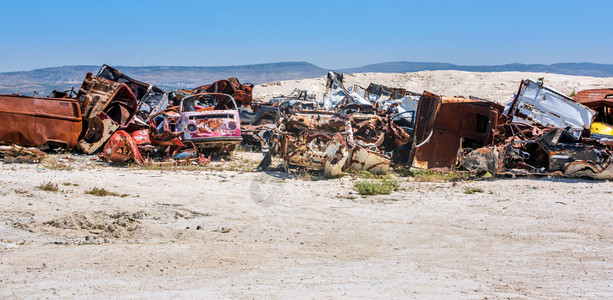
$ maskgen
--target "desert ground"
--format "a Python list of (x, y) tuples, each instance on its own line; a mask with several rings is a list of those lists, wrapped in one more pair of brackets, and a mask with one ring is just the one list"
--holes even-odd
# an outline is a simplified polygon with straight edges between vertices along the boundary
[[(506, 104), (518, 90), (522, 79), (531, 79), (536, 80), (544, 77), (545, 85), (567, 95), (586, 89), (603, 88), (613, 87), (613, 77), (598, 77), (574, 76), (544, 73), (516, 72), (494, 72), (490, 73), (455, 71), (445, 70), (447, 71), (424, 71), (412, 73), (360, 73), (344, 75), (344, 84), (347, 89), (355, 83), (365, 88), (371, 83), (375, 83), (398, 88), (404, 88), (413, 92), (420, 93), (427, 91), (445, 96), (474, 96), (491, 100), (501, 104)], [(267, 100), (274, 96), (287, 95), (296, 88), (307, 90), (315, 95), (320, 102), (325, 90), (326, 76), (317, 78), (297, 80), (279, 81), (257, 85), (254, 89), (254, 98), (258, 100)]]
[[(111, 165), (95, 157), (67, 152), (54, 153), (38, 164), (0, 164), (0, 298), (276, 298), (433, 298), (478, 299), (577, 298), (600, 299), (613, 298), (613, 186), (612, 182), (551, 177), (483, 178), (453, 181), (412, 177), (396, 173), (388, 175), (400, 184), (390, 195), (361, 196), (354, 187), (363, 175), (351, 174), (329, 180), (306, 172), (253, 172), (263, 155), (239, 150), (231, 159), (217, 160), (206, 166)], [(405, 74), (358, 74), (346, 76), (346, 82), (367, 86), (369, 81), (419, 92), (427, 90), (445, 95), (473, 95), (505, 103), (515, 92), (522, 78), (542, 78), (544, 74), (437, 71)], [(546, 84), (566, 94), (586, 88), (613, 86), (613, 78), (596, 78), (545, 74)], [(324, 82), (323, 78), (264, 84), (253, 90), (257, 98), (292, 92), (294, 87), (308, 89), (321, 97)]]

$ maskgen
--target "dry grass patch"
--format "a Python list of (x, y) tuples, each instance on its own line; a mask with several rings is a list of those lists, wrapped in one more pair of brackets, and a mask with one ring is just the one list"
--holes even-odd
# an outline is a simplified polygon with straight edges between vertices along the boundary
[(88, 194), (102, 197), (105, 196), (115, 196), (124, 198), (129, 196), (129, 194), (121, 194), (109, 191), (104, 188), (101, 188), (95, 187), (93, 188), (85, 191), (85, 194)]
[(45, 182), (35, 187), (38, 189), (45, 191), (55, 192), (59, 191), (59, 188), (57, 184), (49, 181), (50, 182)]

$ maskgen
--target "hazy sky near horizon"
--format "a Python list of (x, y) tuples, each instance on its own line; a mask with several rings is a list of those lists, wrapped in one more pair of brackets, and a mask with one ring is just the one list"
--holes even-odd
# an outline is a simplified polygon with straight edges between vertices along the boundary
[(358, 1), (169, 1), (5, 1), (0, 5), (3, 16), (0, 20), (0, 72), (25, 70), (64, 65), (100, 65), (104, 63), (119, 66), (163, 65), (204, 66), (240, 65), (287, 61), (306, 61), (324, 68), (344, 68), (391, 61), (440, 62), (468, 65), (486, 65), (516, 63), (592, 62), (613, 64), (612, 1)]

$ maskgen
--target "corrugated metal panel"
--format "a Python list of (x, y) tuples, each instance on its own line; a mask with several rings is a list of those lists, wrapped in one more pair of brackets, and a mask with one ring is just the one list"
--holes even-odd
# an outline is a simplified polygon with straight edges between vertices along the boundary
[(583, 90), (576, 94), (573, 100), (579, 103), (595, 101), (606, 99), (610, 99), (613, 100), (613, 88), (607, 88), (605, 89), (595, 89)]

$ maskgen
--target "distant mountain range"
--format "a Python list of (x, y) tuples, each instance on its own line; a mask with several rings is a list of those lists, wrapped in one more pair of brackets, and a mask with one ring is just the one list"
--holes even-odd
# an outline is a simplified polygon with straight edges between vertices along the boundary
[(382, 72), (383, 73), (396, 73), (415, 72), (427, 70), (454, 70), (476, 72), (501, 72), (510, 71), (550, 73), (568, 75), (603, 77), (613, 77), (613, 64), (581, 63), (560, 63), (548, 65), (540, 64), (511, 64), (487, 66), (474, 66), (458, 65), (446, 63), (418, 62), (387, 62), (368, 65), (361, 67), (344, 69), (339, 71), (346, 73)]
[[(242, 82), (250, 82), (255, 84), (274, 81), (310, 78), (324, 76), (328, 70), (306, 62), (282, 62), (274, 63), (234, 66), (203, 67), (163, 66), (135, 67), (113, 66), (125, 74), (138, 80), (153, 83), (165, 90), (169, 91), (182, 88), (191, 88), (204, 84), (231, 77), (237, 77)], [(613, 65), (609, 64), (581, 63), (561, 63), (549, 65), (535, 64), (513, 64), (490, 66), (467, 66), (444, 63), (416, 62), (386, 62), (355, 68), (339, 69), (338, 72), (349, 73), (378, 72), (387, 73), (397, 73), (414, 72), (428, 70), (456, 70), (478, 72), (491, 72), (512, 71), (554, 73), (559, 74), (604, 77), (613, 77)], [(89, 66), (66, 66), (38, 69), (30, 71), (8, 72), (0, 73), (0, 94), (20, 93), (26, 95), (31, 95), (35, 90), (42, 96), (46, 96), (53, 90), (68, 90), (74, 87), (77, 91), (87, 72), (96, 73), (100, 66)]]

